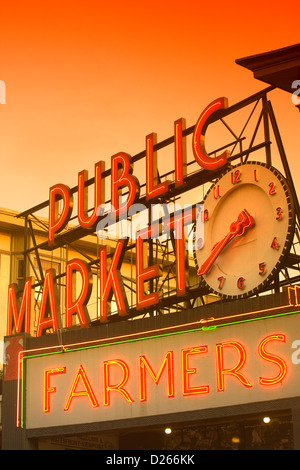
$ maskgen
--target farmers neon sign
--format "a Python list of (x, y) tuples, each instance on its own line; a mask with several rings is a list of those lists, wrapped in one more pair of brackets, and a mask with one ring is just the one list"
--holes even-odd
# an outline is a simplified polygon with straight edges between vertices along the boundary
[[(28, 428), (64, 424), (67, 415), (70, 423), (92, 422), (98, 418), (102, 420), (123, 419), (147, 414), (153, 415), (235, 404), (239, 402), (249, 403), (265, 400), (265, 395), (270, 393), (280, 398), (292, 396), (299, 382), (298, 366), (299, 346), (294, 334), (298, 327), (298, 311), (275, 313), (270, 317), (256, 316), (266, 313), (260, 310), (254, 318), (244, 313), (244, 319), (212, 327), (199, 321), (185, 324), (180, 330), (174, 326), (146, 332), (132, 333), (111, 338), (96, 339), (70, 344), (59, 344), (42, 348), (22, 350), (18, 355), (17, 426), (23, 426), (24, 404), (27, 410)], [(247, 321), (247, 329), (242, 326)]]
[[(102, 379), (103, 390), (102, 397), (103, 401), (100, 405), (99, 390), (94, 389), (82, 363), (78, 366), (75, 377), (71, 379), (66, 401), (62, 406), (65, 412), (71, 410), (73, 402), (86, 401), (95, 409), (102, 405), (106, 407), (111, 406), (111, 394), (119, 394), (124, 402), (131, 404), (135, 401), (145, 402), (152, 399), (148, 392), (147, 381), (152, 380), (156, 385), (161, 381), (165, 381), (165, 394), (170, 399), (175, 396), (175, 374), (181, 371), (181, 392), (183, 397), (194, 395), (202, 395), (210, 393), (210, 385), (199, 383), (205, 379), (198, 368), (192, 366), (192, 359), (197, 355), (212, 354), (207, 345), (181, 349), (181, 367), (175, 367), (174, 356), (174, 351), (168, 351), (163, 358), (157, 374), (154, 370), (150, 359), (144, 355), (139, 356), (137, 371), (130, 370), (129, 366), (124, 360), (118, 359), (107, 360), (102, 363)], [(263, 386), (275, 385), (284, 381), (287, 373), (287, 365), (284, 359), (276, 354), (271, 353), (274, 342), (286, 343), (286, 338), (284, 334), (274, 334), (266, 337), (258, 344), (258, 351), (260, 359), (267, 361), (276, 367), (275, 376), (272, 366), (267, 377), (257, 377), (253, 380), (247, 377), (247, 354), (244, 345), (237, 341), (226, 341), (215, 345), (217, 388), (217, 392), (224, 392), (228, 383), (233, 380), (242, 387), (251, 388), (258, 383)], [(43, 401), (43, 410), (46, 414), (51, 412), (51, 401), (57, 391), (57, 387), (51, 386), (51, 380), (53, 376), (68, 374), (68, 368), (64, 366), (44, 370)], [(129, 377), (136, 373), (138, 377), (138, 389), (134, 398), (128, 388)], [(226, 361), (229, 350), (234, 353), (234, 362), (230, 367), (226, 366)], [(121, 379), (114, 381), (111, 377), (111, 372), (115, 368), (119, 369)], [(190, 382), (194, 375), (199, 384), (192, 386)]]

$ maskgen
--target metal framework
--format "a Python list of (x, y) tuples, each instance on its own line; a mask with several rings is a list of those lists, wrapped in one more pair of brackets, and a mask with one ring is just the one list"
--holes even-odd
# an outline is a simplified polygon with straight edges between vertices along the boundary
[[(271, 86), (218, 113), (213, 120), (222, 123), (230, 135), (231, 141), (210, 153), (214, 154), (224, 149), (231, 149), (231, 155), (227, 166), (237, 163), (244, 163), (251, 159), (258, 160), (257, 154), (262, 155), (265, 163), (272, 165), (274, 145), (271, 141), (271, 133), (274, 137), (274, 144), (278, 152), (284, 175), (290, 186), (295, 208), (296, 224), (294, 240), (291, 251), (277, 278), (265, 290), (277, 292), (285, 286), (300, 282), (299, 228), (300, 218), (300, 208), (293, 180), (272, 106), (267, 96), (275, 87)], [(190, 282), (184, 297), (177, 297), (176, 290), (170, 287), (175, 275), (174, 237), (171, 232), (170, 238), (166, 240), (149, 240), (149, 265), (159, 262), (162, 269), (162, 275), (158, 281), (150, 281), (150, 291), (159, 290), (164, 294), (158, 304), (144, 311), (137, 311), (133, 302), (129, 302), (130, 306), (127, 319), (143, 315), (157, 315), (194, 307), (197, 302), (201, 305), (207, 302), (209, 292), (201, 283), (200, 277), (194, 283)], [(56, 237), (54, 245), (49, 247), (47, 242), (37, 244), (35, 234), (36, 227), (43, 231), (47, 234), (48, 227), (37, 214), (48, 206), (49, 200), (38, 205), (19, 214), (18, 217), (24, 218), (24, 280), (28, 273), (29, 264), (33, 269), (37, 280), (33, 288), (42, 290), (44, 277), (42, 265), (42, 251), (46, 250), (50, 252), (59, 247), (65, 251), (70, 247), (78, 251), (75, 242), (84, 236), (94, 234), (96, 244), (100, 241), (96, 238), (95, 229), (87, 230), (78, 225), (64, 231)], [(176, 201), (181, 195), (199, 187), (203, 187), (203, 194), (206, 185), (210, 185), (224, 172), (224, 168), (214, 171), (208, 171), (200, 168), (194, 160), (188, 163), (188, 173), (186, 177), (184, 186), (176, 188), (174, 182), (169, 185), (168, 201)], [(241, 131), (235, 132), (226, 120), (245, 108), (247, 116)], [(99, 269), (99, 258), (89, 257), (86, 252), (79, 251), (93, 268), (98, 281)], [(133, 264), (135, 256), (135, 241), (130, 241), (127, 246), (127, 256)], [(135, 293), (135, 281), (132, 275), (124, 279), (124, 283), (129, 292)], [(174, 142), (174, 136), (154, 145), (154, 150), (160, 150)], [(130, 159), (134, 163), (145, 158), (146, 152), (142, 151)], [(59, 284), (64, 288), (64, 272), (59, 272), (56, 277)], [(194, 126), (187, 128), (183, 133), (184, 137), (193, 134)], [(146, 198), (142, 195), (138, 201), (149, 208)], [(120, 321), (120, 316), (111, 314), (110, 321)], [(160, 180), (170, 177), (172, 172), (160, 175)], [(104, 179), (110, 175), (110, 168), (103, 173)], [(88, 187), (94, 183), (93, 177), (86, 182)], [(77, 193), (78, 187), (71, 188), (71, 194)], [(195, 266), (189, 266), (190, 270), (195, 270)], [(225, 301), (214, 297), (214, 301)], [(263, 136), (259, 142), (259, 132)], [(94, 318), (94, 323), (98, 324), (98, 319)], [(34, 267), (33, 257), (37, 259)], [(141, 190), (146, 186), (142, 183)], [(251, 124), (254, 128), (249, 131)]]

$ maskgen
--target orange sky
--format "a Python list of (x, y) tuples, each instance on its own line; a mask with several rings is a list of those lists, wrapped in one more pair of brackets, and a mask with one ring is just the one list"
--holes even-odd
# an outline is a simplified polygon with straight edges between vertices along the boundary
[[(226, 96), (232, 104), (263, 88), (263, 84), (253, 79), (252, 73), (235, 64), (235, 59), (299, 43), (298, 1), (253, 1), (246, 4), (239, 1), (213, 1), (115, 0), (110, 2), (99, 0), (23, 0), (2, 0), (0, 22), (0, 79), (6, 83), (6, 105), (0, 105), (0, 150), (2, 170), (0, 174), (0, 206), (17, 210), (24, 210), (47, 199), (50, 185), (64, 183), (73, 186), (77, 184), (77, 173), (83, 169), (89, 170), (91, 177), (96, 161), (103, 159), (109, 168), (110, 157), (119, 151), (125, 151), (132, 155), (144, 149), (146, 134), (157, 132), (159, 141), (173, 134), (173, 121), (185, 116), (188, 126), (194, 125), (201, 112), (209, 102), (220, 96)], [(279, 90), (270, 94), (294, 176), (299, 169), (298, 140), (300, 117), (288, 93)]]

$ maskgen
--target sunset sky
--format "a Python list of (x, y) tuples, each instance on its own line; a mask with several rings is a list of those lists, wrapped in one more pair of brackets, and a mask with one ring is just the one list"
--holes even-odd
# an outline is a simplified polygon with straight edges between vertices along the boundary
[[(299, 5), (296, 0), (252, 1), (248, 3), (238, 1), (164, 0), (113, 0), (109, 2), (100, 0), (2, 0), (0, 16), (0, 79), (6, 83), (6, 104), (0, 104), (0, 207), (22, 211), (47, 199), (50, 186), (59, 183), (76, 186), (78, 172), (86, 168), (93, 177), (94, 164), (101, 159), (106, 161), (106, 167), (110, 166), (110, 157), (121, 150), (134, 155), (145, 148), (145, 135), (157, 131), (159, 141), (172, 135), (174, 120), (185, 117), (188, 126), (193, 125), (206, 105), (220, 96), (226, 96), (232, 104), (263, 88), (264, 84), (254, 79), (252, 73), (236, 64), (235, 59), (299, 43)], [(272, 101), (291, 168), (295, 176), (298, 193), (300, 189), (299, 167), (299, 136), (300, 114), (293, 104), (288, 93), (276, 89), (270, 97)]]

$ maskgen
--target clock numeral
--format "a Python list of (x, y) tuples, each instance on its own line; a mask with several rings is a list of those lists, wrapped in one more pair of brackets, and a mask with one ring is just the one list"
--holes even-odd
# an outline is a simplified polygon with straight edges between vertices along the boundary
[(276, 194), (275, 185), (276, 184), (272, 182), (270, 183), (269, 184), (270, 189), (269, 191), (269, 195), (273, 195)]
[(241, 182), (241, 171), (239, 170), (235, 170), (235, 171), (231, 173), (231, 183), (234, 184)]
[(258, 182), (258, 176), (257, 171), (258, 170), (254, 169), (254, 178), (255, 182)]
[(207, 209), (203, 210), (205, 211), (201, 211), (201, 216), (200, 214), (201, 221), (202, 223), (208, 220), (209, 218), (209, 213)]
[(240, 277), (237, 282), (237, 287), (242, 290), (243, 288), (244, 290), (245, 285), (245, 283), (244, 285), (245, 279), (242, 277)]
[(222, 276), (218, 278), (219, 284), (219, 289), (223, 289), (222, 288), (225, 278)]
[(260, 263), (259, 266), (259, 273), (260, 275), (264, 275), (266, 273), (266, 269), (264, 261), (263, 263)]
[(276, 220), (278, 220), (278, 221), (282, 219), (283, 216), (282, 209), (281, 207), (277, 207), (276, 212), (277, 210), (277, 215)]
[(278, 250), (280, 246), (277, 240), (277, 237), (274, 237), (272, 242), (271, 244), (271, 248)]
[(216, 199), (220, 197), (221, 197), (220, 188), (220, 186), (218, 185), (214, 187), (214, 198)]

